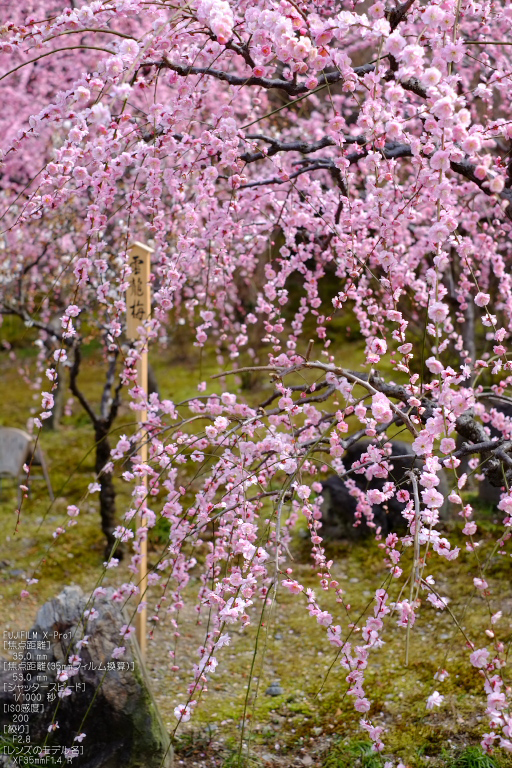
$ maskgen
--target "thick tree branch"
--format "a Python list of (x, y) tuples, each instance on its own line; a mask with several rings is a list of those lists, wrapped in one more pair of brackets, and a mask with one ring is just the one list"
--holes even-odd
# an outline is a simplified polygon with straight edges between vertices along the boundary
[(247, 163), (251, 163), (266, 157), (271, 157), (281, 152), (295, 151), (304, 154), (308, 154), (327, 147), (336, 146), (336, 142), (332, 138), (327, 136), (316, 142), (310, 143), (302, 141), (283, 142), (264, 135), (251, 135), (247, 136), (248, 139), (263, 140), (271, 145), (265, 153), (261, 151), (247, 152), (240, 156)]
[(416, 78), (410, 78), (406, 80), (400, 81), (398, 82), (404, 89), (416, 94), (423, 99), (427, 99), (427, 91), (425, 87), (421, 85), (421, 82)]
[(40, 255), (34, 260), (26, 265), (23, 269), (21, 275), (24, 276), (34, 267), (38, 265), (41, 260), (45, 255), (48, 249), (48, 244), (46, 244), (43, 249)]
[[(481, 192), (491, 197), (496, 194), (491, 191), (488, 186), (484, 186), (484, 183), (489, 180), (485, 178), (482, 180), (475, 176), (475, 165), (471, 164), (468, 160), (464, 160), (457, 163), (452, 161), (450, 164), (452, 170), (461, 175), (478, 186)], [(505, 187), (502, 192), (497, 196), (505, 203), (504, 208), (506, 216), (512, 220), (512, 189)]]
[[(309, 394), (313, 394), (313, 392), (318, 392), (330, 386), (325, 380), (317, 385), (316, 384), (314, 389), (312, 389), (312, 385), (308, 385), (308, 384), (293, 386), (289, 388), (292, 392), (306, 392)], [(274, 392), (263, 402), (258, 407), (264, 409), (273, 402), (277, 398), (282, 396), (282, 392), (278, 390), (274, 390)]]
[[(341, 172), (333, 160), (326, 158), (319, 158), (312, 161), (304, 160), (299, 162), (300, 164), (304, 163), (304, 167), (289, 175), (287, 179), (276, 177), (245, 183), (238, 188), (242, 189), (265, 186), (275, 184), (284, 184), (302, 174), (322, 169), (329, 171), (345, 196), (348, 194)], [(410, 145), (391, 143), (384, 147), (381, 151), (384, 157), (388, 159), (411, 156), (411, 150)], [(365, 152), (361, 153), (349, 155), (348, 158), (351, 163), (355, 162), (365, 155)]]
[[(380, 425), (377, 431), (382, 433), (393, 423), (403, 423), (415, 437), (419, 434), (417, 424), (426, 422), (434, 414), (435, 404), (425, 397), (421, 400), (421, 408), (407, 406), (411, 395), (406, 387), (385, 381), (377, 372), (369, 374), (351, 371), (317, 361), (305, 361), (289, 368), (283, 368), (276, 366), (259, 366), (242, 368), (220, 374), (214, 377), (230, 375), (244, 371), (263, 370), (271, 372), (281, 380), (286, 376), (305, 369), (320, 370), (335, 376), (343, 377), (365, 389), (368, 393), (373, 395), (379, 392), (390, 398), (390, 404), (394, 415), (390, 424)], [(502, 487), (506, 481), (512, 483), (512, 441), (503, 439), (490, 439), (483, 425), (476, 420), (471, 409), (456, 419), (455, 426), (457, 433), (467, 441), (454, 454), (456, 458), (472, 454), (481, 454), (484, 474), (493, 487)], [(362, 429), (343, 442), (345, 449), (364, 436), (366, 430)], [(407, 407), (403, 409), (391, 402), (392, 398)], [(324, 437), (313, 440), (312, 444), (322, 442)], [(326, 383), (335, 390), (336, 386), (328, 381)], [(280, 412), (280, 409), (274, 409), (271, 413)], [(297, 400), (298, 405), (306, 401)], [(327, 399), (327, 391), (322, 399)], [(503, 464), (508, 468), (504, 470)]]
[(110, 428), (117, 416), (121, 400), (120, 393), (123, 387), (123, 383), (122, 379), (120, 379), (114, 391), (114, 396), (111, 402), (110, 408), (107, 419), (107, 426), (110, 430)]
[[(170, 69), (183, 77), (191, 75), (206, 75), (228, 83), (235, 86), (257, 86), (267, 89), (276, 89), (285, 91), (289, 96), (300, 96), (311, 90), (302, 82), (298, 83), (280, 78), (257, 77), (253, 75), (241, 76), (208, 67), (198, 67), (176, 64), (171, 61), (167, 56), (162, 61), (154, 62), (145, 62), (145, 66), (156, 66)], [(417, 78), (410, 78), (400, 82), (404, 89), (414, 93), (424, 99), (428, 96), (426, 90)], [(318, 86), (333, 84), (343, 81), (343, 74), (337, 70), (324, 73), (318, 78)], [(375, 64), (368, 64), (352, 69), (359, 78), (375, 70)]]
[[(160, 62), (145, 62), (144, 66), (157, 66), (170, 69), (183, 77), (191, 75), (207, 75), (235, 86), (258, 86), (268, 89), (277, 89), (285, 91), (290, 96), (299, 96), (311, 90), (303, 83), (298, 83), (280, 78), (257, 77), (253, 75), (245, 76), (236, 75), (208, 67), (198, 67), (176, 64), (171, 61), (168, 57), (164, 57)], [(337, 70), (322, 74), (318, 79), (318, 85), (334, 84), (343, 80), (343, 74)], [(353, 69), (357, 76), (362, 76), (375, 70), (375, 64), (367, 64)]]
[(398, 6), (387, 14), (391, 29), (393, 32), (397, 27), (405, 18), (409, 10), (412, 6), (416, 0), (406, 0), (405, 2)]
[(34, 327), (44, 331), (50, 336), (64, 343), (65, 341), (63, 338), (62, 334), (49, 324), (33, 319), (24, 307), (15, 307), (4, 301), (2, 301), (2, 305), (1, 314), (18, 316), (23, 320), (27, 327)]
[[(317, 142), (311, 143), (298, 141), (290, 142), (281, 142), (270, 137), (258, 135), (254, 137), (266, 141), (271, 145), (266, 155), (259, 151), (242, 155), (242, 159), (249, 163), (274, 155), (282, 151), (295, 151), (305, 154), (314, 152), (322, 148), (336, 145), (330, 137), (325, 137)], [(290, 180), (304, 173), (322, 169), (328, 170), (333, 174), (338, 185), (343, 184), (342, 190), (343, 194), (347, 194), (340, 172), (333, 160), (325, 158), (316, 158), (312, 161), (299, 161), (307, 164), (300, 170), (290, 175)], [(467, 160), (450, 163), (451, 170), (476, 184), (483, 193), (491, 197), (496, 195), (483, 183), (487, 180), (481, 180), (474, 174), (475, 166)], [(395, 159), (411, 157), (412, 153), (410, 145), (397, 142), (387, 142), (380, 151), (385, 159)], [(512, 220), (512, 188), (506, 188), (498, 195), (505, 203), (504, 208), (506, 216)], [(240, 189), (276, 184), (283, 184), (287, 181), (276, 177), (242, 185)], [(368, 150), (364, 146), (361, 151), (346, 156), (350, 163), (355, 163), (367, 154)], [(350, 143), (364, 144), (366, 140), (361, 136), (349, 138)]]
[(455, 458), (461, 458), (465, 456), (479, 452), (487, 452), (499, 448), (504, 442), (504, 438), (500, 439), (488, 440), (478, 443), (473, 443), (471, 444), (464, 442), (461, 445), (454, 453)]

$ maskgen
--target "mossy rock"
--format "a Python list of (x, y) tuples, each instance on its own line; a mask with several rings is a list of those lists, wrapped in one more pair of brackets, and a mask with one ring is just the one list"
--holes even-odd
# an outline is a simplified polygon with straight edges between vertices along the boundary
[[(172, 750), (169, 738), (159, 714), (136, 642), (122, 640), (120, 630), (128, 622), (119, 605), (111, 599), (112, 590), (94, 600), (95, 619), (84, 619), (84, 611), (92, 607), (79, 587), (66, 587), (57, 597), (44, 604), (38, 613), (34, 627), (30, 630), (22, 664), (23, 680), (17, 691), (20, 702), (32, 700), (35, 691), (40, 711), (29, 716), (30, 743), (42, 746), (83, 747), (83, 752), (73, 760), (73, 765), (96, 768), (170, 768), (172, 764)], [(112, 651), (123, 643), (126, 651), (117, 659), (112, 657)], [(56, 689), (71, 688), (69, 695), (57, 697)], [(73, 658), (75, 654), (81, 657), (76, 663), (77, 673), (73, 674)], [(59, 681), (57, 677), (63, 669), (69, 679)], [(73, 740), (80, 733), (87, 734), (81, 742)], [(51, 730), (52, 723), (58, 723), (58, 729)], [(86, 642), (76, 647), (86, 637)]]

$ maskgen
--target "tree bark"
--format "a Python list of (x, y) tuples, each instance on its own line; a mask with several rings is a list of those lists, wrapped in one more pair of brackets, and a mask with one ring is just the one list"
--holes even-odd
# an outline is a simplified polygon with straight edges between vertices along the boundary
[(148, 363), (148, 396), (153, 393), (157, 394), (158, 398), (160, 398), (160, 392), (157, 378), (154, 369), (150, 363)]
[(117, 353), (110, 361), (102, 396), (100, 408), (100, 416), (97, 416), (86, 398), (78, 386), (77, 382), (81, 359), (80, 343), (76, 343), (74, 350), (74, 357), (73, 364), (70, 370), (70, 389), (82, 406), (89, 417), (94, 429), (96, 449), (95, 470), (100, 488), (100, 508), (101, 528), (107, 540), (104, 558), (109, 559), (114, 545), (118, 542), (115, 552), (117, 558), (122, 560), (124, 552), (121, 543), (114, 537), (116, 509), (116, 493), (111, 472), (102, 472), (111, 459), (111, 449), (108, 437), (110, 429), (117, 415), (120, 401), (121, 381), (116, 387), (112, 399), (111, 394), (115, 376), (115, 366)]
[(467, 308), (465, 311), (465, 322), (462, 328), (462, 333), (464, 346), (470, 358), (473, 365), (474, 365), (476, 358), (475, 320), (475, 311), (473, 302), (469, 299)]
[[(102, 471), (111, 458), (110, 454), (111, 448), (108, 438), (109, 427), (100, 419), (95, 426), (96, 456), (95, 469), (100, 487), (99, 499), (100, 505), (101, 528), (106, 538), (105, 558), (108, 559), (117, 540), (113, 534), (116, 527), (116, 495), (112, 473)], [(122, 559), (123, 551), (119, 542), (115, 551), (115, 557)]]

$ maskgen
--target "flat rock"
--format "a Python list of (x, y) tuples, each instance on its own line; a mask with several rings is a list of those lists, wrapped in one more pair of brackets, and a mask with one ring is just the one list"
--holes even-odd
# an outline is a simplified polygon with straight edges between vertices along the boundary
[(265, 692), (266, 695), (271, 696), (279, 696), (284, 694), (284, 691), (279, 682), (273, 682), (267, 689)]

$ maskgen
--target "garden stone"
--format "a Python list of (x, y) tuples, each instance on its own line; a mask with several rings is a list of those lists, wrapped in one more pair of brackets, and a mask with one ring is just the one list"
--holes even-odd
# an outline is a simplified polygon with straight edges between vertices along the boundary
[[(495, 506), (499, 503), (501, 495), (503, 489), (492, 485), (485, 477), (478, 485), (478, 493), (480, 501)], [(492, 408), (503, 414), (505, 417), (512, 418), (512, 405), (497, 399), (491, 397), (487, 397), (481, 400), (488, 410)], [(491, 438), (502, 437), (502, 433), (490, 424), (488, 424)]]
[[(107, 595), (95, 599), (94, 608), (98, 613), (97, 618), (88, 621), (84, 629), (81, 617), (87, 606), (87, 599), (79, 587), (66, 587), (59, 595), (45, 604), (39, 611), (24, 654), (24, 673), (23, 696), (37, 686), (43, 711), (31, 717), (29, 730), (33, 744), (43, 744), (58, 703), (58, 709), (55, 718), (59, 726), (51, 735), (48, 743), (71, 747), (77, 743), (72, 740), (78, 733), (85, 732), (87, 737), (80, 743), (84, 753), (73, 760), (73, 765), (88, 768), (159, 768), (167, 749), (166, 768), (172, 766), (172, 752), (169, 746), (169, 739), (159, 715), (136, 643), (121, 639), (120, 629), (129, 622), (118, 604), (109, 599), (113, 589), (107, 590)], [(70, 669), (69, 656), (75, 653), (82, 657), (78, 674), (63, 682), (56, 680), (60, 668)], [(72, 694), (59, 699), (55, 694), (55, 688), (72, 687)], [(112, 650), (121, 645), (125, 646), (125, 652), (117, 661), (112, 659)], [(78, 650), (75, 644), (86, 636), (86, 643)]]
[(0, 753), (0, 768), (18, 768), (18, 764), (13, 761), (8, 755)]
[(266, 695), (275, 697), (276, 696), (284, 695), (284, 691), (281, 686), (279, 681), (273, 681), (270, 685), (265, 692)]
[[(34, 442), (34, 438), (22, 429), (1, 426), (0, 431), (0, 484), (2, 478), (12, 478), (18, 483), (26, 479), (26, 474), (23, 470), (23, 466), (28, 463), (32, 463), (32, 466), (41, 466), (42, 475), (46, 483), (51, 501), (55, 500), (44, 455), (39, 444)], [(18, 487), (18, 504), (21, 503), (21, 492)], [(34, 472), (29, 475), (34, 479)]]
[[(321, 536), (333, 539), (361, 539), (373, 534), (375, 529), (369, 527), (364, 516), (358, 526), (354, 527), (357, 500), (351, 495), (343, 479), (334, 475), (322, 483), (322, 523)], [(349, 476), (360, 490), (365, 491), (371, 488), (382, 490), (385, 483), (391, 480), (399, 487), (412, 492), (412, 485), (406, 474), (411, 468), (422, 469), (423, 461), (415, 456), (410, 445), (401, 441), (391, 441), (392, 451), (387, 460), (393, 467), (388, 477), (367, 479), (365, 474), (359, 474), (352, 472)], [(376, 528), (380, 527), (383, 537), (392, 532), (404, 532), (407, 528), (407, 522), (402, 514), (405, 505), (394, 498), (385, 504), (375, 504), (372, 508)], [(347, 450), (342, 460), (347, 471), (361, 458), (371, 444), (371, 440), (365, 439), (358, 442)], [(439, 475), (441, 481), (437, 489), (445, 497), (445, 502), (439, 511), (441, 520), (446, 521), (450, 514), (450, 506), (446, 499), (449, 493), (447, 478), (443, 470)]]

